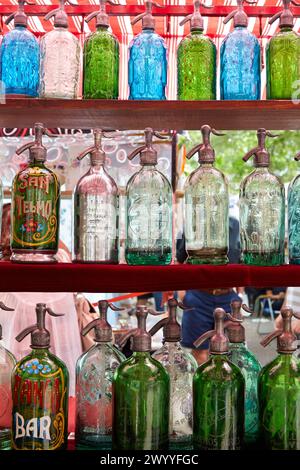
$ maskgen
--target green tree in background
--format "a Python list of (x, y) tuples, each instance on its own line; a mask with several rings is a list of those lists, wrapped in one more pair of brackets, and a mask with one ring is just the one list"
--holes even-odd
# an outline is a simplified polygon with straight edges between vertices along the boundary
[[(257, 147), (257, 139), (255, 131), (226, 131), (226, 135), (221, 137), (211, 136), (211, 141), (215, 150), (216, 158), (216, 166), (225, 173), (229, 181), (230, 189), (231, 193), (237, 193), (242, 179), (253, 170), (253, 157), (247, 163), (243, 162), (242, 157), (252, 148)], [(272, 131), (273, 134), (279, 134), (275, 139), (267, 138), (266, 145), (271, 157), (271, 168), (274, 173), (281, 178), (284, 183), (289, 183), (300, 170), (300, 164), (295, 161), (294, 157), (300, 150), (300, 132), (292, 131)], [(185, 144), (188, 152), (195, 145), (202, 141), (201, 132), (197, 131), (191, 131), (183, 135), (179, 135), (179, 147)], [(188, 176), (198, 165), (197, 155), (191, 158), (193, 159), (186, 161), (184, 173)]]

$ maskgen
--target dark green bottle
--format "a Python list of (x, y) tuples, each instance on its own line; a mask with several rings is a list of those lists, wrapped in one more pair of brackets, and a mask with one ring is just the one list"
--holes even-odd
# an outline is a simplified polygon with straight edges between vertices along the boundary
[(170, 389), (170, 382), (168, 374), (162, 365), (151, 357), (151, 336), (146, 330), (146, 320), (148, 313), (156, 314), (144, 306), (137, 308), (136, 314), (138, 322), (138, 328), (131, 331), (123, 338), (123, 345), (132, 336), (132, 345), (133, 355), (119, 366), (115, 373), (113, 381), (113, 449), (118, 450), (163, 450), (168, 448), (169, 403)]
[(295, 314), (291, 308), (288, 307), (281, 310), (283, 325), (282, 329), (277, 330), (266, 337), (261, 343), (264, 347), (277, 337), (277, 346), (278, 356), (261, 370), (258, 384), (260, 415), (260, 421), (261, 443), (263, 447), (272, 450), (300, 450), (300, 360), (292, 354), (296, 349), (296, 337), (292, 330), (292, 317), (300, 318), (300, 314)]
[(238, 450), (243, 446), (244, 426), (244, 405), (245, 381), (242, 373), (238, 367), (228, 360), (228, 339), (224, 332), (224, 323), (226, 315), (232, 321), (238, 322), (221, 308), (217, 308), (214, 312), (215, 324), (215, 329), (204, 334), (193, 344), (197, 347), (210, 338), (210, 356), (207, 362), (201, 365), (195, 373), (193, 384), (193, 400), (194, 404), (193, 427), (193, 433), (194, 449), (201, 450)]

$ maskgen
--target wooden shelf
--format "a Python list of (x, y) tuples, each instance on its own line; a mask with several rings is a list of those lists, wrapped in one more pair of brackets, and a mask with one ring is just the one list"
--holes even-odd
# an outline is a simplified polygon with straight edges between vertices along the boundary
[(50, 265), (16, 264), (8, 262), (0, 262), (0, 292), (20, 292), (24, 291), (33, 292), (110, 292), (114, 293), (131, 292), (147, 292), (175, 290), (246, 286), (262, 287), (273, 286), (300, 286), (300, 266), (288, 265), (277, 267), (262, 267), (239, 265), (215, 266), (198, 266), (182, 265), (160, 266), (143, 266), (80, 264), (64, 263)]
[(300, 106), (290, 101), (263, 101), (140, 101), (118, 100), (64, 100), (22, 99), (8, 98), (5, 104), (0, 105), (0, 127), (15, 128), (31, 128), (35, 122), (43, 122), (47, 128), (73, 128), (87, 129), (98, 127), (105, 129), (134, 130), (141, 129), (150, 126), (158, 130), (166, 129), (187, 130), (199, 130), (204, 123), (221, 130), (254, 130), (263, 127), (274, 130), (296, 130), (300, 128)]

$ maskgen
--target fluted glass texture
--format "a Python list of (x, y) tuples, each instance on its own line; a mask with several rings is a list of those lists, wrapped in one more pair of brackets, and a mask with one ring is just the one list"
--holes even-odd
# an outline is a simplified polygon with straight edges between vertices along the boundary
[(279, 354), (277, 358), (267, 365), (262, 369), (259, 378), (259, 393), (261, 434), (263, 448), (264, 447), (271, 450), (300, 450), (300, 360), (291, 354)]
[(84, 45), (83, 62), (83, 96), (87, 99), (118, 99), (119, 77), (119, 44), (117, 38), (104, 27), (97, 27), (97, 30), (87, 38)]
[(194, 373), (197, 369), (197, 363), (193, 356), (182, 348), (179, 342), (165, 342), (163, 346), (154, 353), (152, 357), (160, 362), (164, 366), (168, 373), (170, 378), (170, 406), (169, 429), (169, 443), (170, 449), (186, 449), (191, 448), (192, 442), (192, 422), (193, 418), (192, 413), (193, 404), (192, 395), (192, 386)]
[(167, 49), (163, 38), (157, 34), (151, 29), (143, 29), (141, 33), (136, 36), (129, 45), (129, 53), (128, 76), (129, 86), (130, 90), (129, 99), (138, 100), (166, 100), (165, 89), (167, 82)]
[(112, 445), (112, 384), (114, 372), (121, 363), (125, 360), (125, 356), (120, 352), (110, 343), (98, 343), (93, 346), (78, 359), (76, 367), (76, 446), (91, 447), (103, 450), (110, 450)]
[(125, 450), (166, 450), (168, 446), (169, 398), (170, 394), (170, 380), (168, 374), (160, 363), (152, 358), (148, 352), (135, 352), (132, 357), (121, 364), (115, 373), (113, 383), (113, 448), (118, 451)]
[(297, 175), (293, 180), (290, 185), (288, 191), (288, 226), (289, 248), (289, 262), (292, 264), (300, 264), (300, 175)]
[(275, 36), (270, 39), (266, 49), (267, 73), (267, 99), (292, 99), (294, 93), (297, 100), (299, 98), (297, 90), (299, 90), (300, 70), (300, 35), (290, 28), (282, 28)]
[(5, 93), (9, 95), (19, 95), (31, 97), (38, 97), (39, 79), (40, 51), (38, 42), (34, 35), (23, 26), (17, 26), (4, 36), (1, 45), (1, 76), (2, 86), (5, 86)]
[(233, 31), (228, 34), (222, 43), (220, 54), (220, 83), (221, 99), (228, 100), (260, 100), (261, 81), (260, 77), (261, 71), (260, 45), (258, 39), (244, 27), (235, 27)]
[(2, 346), (0, 341), (0, 450), (11, 450), (11, 427), (12, 405), (12, 395), (11, 386), (12, 372), (16, 363), (14, 356), (7, 350)]
[(258, 395), (258, 376), (261, 369), (261, 365), (256, 358), (244, 343), (231, 343), (229, 347), (229, 357), (230, 361), (237, 365), (244, 375), (245, 381), (245, 428), (244, 441), (246, 445), (253, 446), (258, 442), (259, 432), (259, 418)]
[(229, 226), (228, 212), (229, 206), (228, 184), (224, 175), (211, 164), (201, 164), (187, 179), (185, 186), (185, 200), (184, 204), (185, 216), (185, 226), (186, 250), (188, 254), (188, 258), (187, 262), (193, 264), (225, 264), (229, 261), (227, 256), (228, 248)]
[(212, 355), (207, 362), (201, 365), (195, 374), (193, 382), (194, 420), (194, 430), (193, 435), (194, 449), (199, 450), (239, 450), (243, 444), (244, 424), (244, 404), (245, 382), (243, 375), (237, 366), (230, 362), (225, 355)]
[(80, 49), (79, 40), (65, 28), (55, 28), (53, 30), (44, 35), (40, 42), (41, 61), (40, 64), (40, 98), (46, 98), (75, 99), (78, 97), (80, 70)]
[(163, 265), (170, 264), (172, 257), (172, 192), (170, 183), (164, 175), (156, 169), (155, 165), (143, 165), (140, 170), (131, 177), (127, 185), (126, 212), (127, 210), (127, 232), (125, 254), (127, 263), (133, 265)]
[(177, 83), (178, 87), (177, 94), (179, 100), (216, 100), (216, 47), (212, 40), (200, 30), (193, 31), (180, 42), (177, 52)]
[(242, 260), (245, 264), (260, 265), (279, 265), (284, 263), (285, 210), (285, 193), (284, 186), (281, 181), (266, 168), (257, 168), (243, 180), (240, 189), (240, 231), (242, 255)]
[(73, 259), (77, 261), (86, 262), (111, 263), (118, 263), (118, 188), (112, 177), (108, 174), (103, 165), (92, 166), (88, 172), (79, 180), (74, 191), (73, 202), (74, 200), (74, 248)]

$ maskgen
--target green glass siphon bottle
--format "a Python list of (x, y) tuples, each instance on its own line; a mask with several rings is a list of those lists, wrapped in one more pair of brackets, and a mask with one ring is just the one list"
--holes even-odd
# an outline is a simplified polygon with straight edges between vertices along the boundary
[(262, 368), (259, 378), (258, 385), (260, 417), (260, 430), (262, 447), (272, 450), (300, 450), (300, 360), (292, 354), (297, 348), (297, 339), (292, 330), (292, 320), (293, 316), (300, 319), (300, 315), (295, 313), (291, 308), (287, 307), (281, 310), (283, 326), (264, 338), (261, 343), (264, 347), (277, 337), (277, 346), (278, 356), (268, 364)]
[[(261, 369), (261, 365), (255, 356), (248, 348), (246, 344), (245, 333), (245, 327), (240, 323), (230, 321), (225, 323), (225, 328), (229, 341), (229, 352), (228, 359), (239, 367), (243, 374), (245, 379), (245, 425), (244, 440), (245, 446), (254, 448), (258, 441), (259, 437), (259, 418), (258, 395), (258, 376)], [(243, 319), (241, 311), (242, 303), (241, 301), (236, 300), (231, 302), (231, 316), (239, 321)], [(249, 312), (248, 306), (243, 305), (243, 309)]]
[[(12, 398), (11, 385), (12, 373), (16, 363), (16, 360), (13, 354), (5, 348), (2, 342), (2, 327), (0, 324), (0, 451), (11, 449), (11, 426), (12, 404)], [(7, 307), (0, 300), (0, 309), (7, 311), (12, 311), (15, 310)]]
[(242, 260), (245, 264), (263, 266), (276, 266), (284, 263), (285, 216), (285, 189), (281, 180), (270, 171), (270, 155), (265, 146), (266, 137), (276, 137), (269, 132), (262, 128), (257, 130), (258, 146), (250, 150), (242, 159), (246, 161), (253, 156), (255, 169), (241, 181), (239, 202), (240, 210), (240, 234), (241, 242)]
[(186, 181), (184, 189), (185, 194), (184, 199), (184, 227), (186, 243), (186, 249), (188, 256), (187, 263), (194, 264), (228, 264), (229, 220), (228, 214), (229, 208), (229, 202), (228, 185), (227, 180), (223, 173), (214, 167), (215, 157), (215, 152), (210, 142), (210, 134), (218, 135), (222, 135), (207, 125), (203, 125), (201, 129), (203, 142), (194, 147), (187, 155), (186, 158), (191, 158), (194, 154), (198, 153), (199, 167), (190, 174)]
[(169, 429), (169, 449), (174, 450), (183, 449), (187, 450), (192, 448), (192, 424), (193, 420), (192, 411), (192, 392), (193, 376), (198, 367), (195, 358), (185, 349), (180, 345), (181, 337), (181, 328), (177, 320), (176, 315), (177, 306), (184, 310), (189, 309), (174, 298), (168, 299), (168, 317), (163, 319), (153, 326), (149, 333), (153, 336), (163, 326), (163, 346), (153, 353), (152, 357), (157, 360), (164, 366), (168, 373), (170, 378), (170, 406)]
[(169, 375), (161, 364), (151, 357), (151, 336), (146, 330), (146, 319), (148, 314), (162, 314), (153, 311), (144, 306), (138, 306), (136, 312), (138, 328), (130, 331), (122, 339), (121, 344), (125, 344), (128, 339), (132, 336), (132, 347), (133, 355), (119, 366), (115, 373), (113, 381), (113, 449), (120, 451), (125, 450), (164, 450), (168, 448), (169, 409), (170, 389), (170, 382)]
[(299, 6), (294, 0), (283, 0), (284, 10), (274, 15), (269, 21), (270, 25), (279, 18), (280, 20), (279, 25), (280, 31), (273, 36), (269, 41), (266, 48), (267, 74), (267, 99), (285, 99), (289, 100), (293, 98), (293, 94), (296, 94), (295, 98), (298, 99), (297, 92), (299, 87), (300, 73), (300, 35), (293, 30), (294, 20), (293, 15), (289, 7), (290, 3)]
[(31, 346), (32, 352), (17, 363), (12, 374), (13, 421), (12, 426), (12, 448), (18, 450), (63, 450), (67, 447), (68, 425), (68, 394), (69, 376), (67, 368), (61, 360), (49, 352), (50, 342), (50, 333), (45, 327), (45, 319), (46, 313), (55, 317), (62, 316), (55, 313), (43, 303), (38, 303), (36, 307), (37, 323), (23, 330), (15, 339), (20, 342), (31, 332)]
[(127, 227), (125, 251), (125, 256), (126, 260), (129, 265), (165, 265), (170, 264), (172, 257), (172, 189), (169, 181), (157, 168), (157, 152), (152, 143), (153, 136), (163, 139), (166, 138), (150, 128), (145, 128), (145, 144), (132, 152), (128, 157), (129, 160), (140, 154), (140, 160), (141, 168), (129, 179), (126, 189), (126, 213)]
[(198, 368), (194, 376), (193, 385), (193, 438), (195, 450), (238, 450), (243, 446), (244, 426), (244, 410), (245, 380), (239, 368), (228, 359), (229, 348), (228, 339), (224, 332), (224, 323), (226, 316), (233, 322), (239, 322), (220, 308), (214, 310), (215, 330), (206, 332), (194, 342), (195, 347), (199, 346), (205, 341), (210, 339), (210, 358)]
[[(217, 54), (215, 45), (209, 37), (203, 34), (204, 28), (203, 19), (200, 12), (200, 1), (194, 0), (194, 13), (188, 16), (181, 21), (180, 26), (182, 26), (189, 21), (191, 26), (191, 30), (190, 34), (183, 38), (178, 47), (177, 54), (177, 94), (179, 100), (216, 100), (216, 60)], [(207, 8), (211, 7), (203, 6)]]
[(100, 314), (100, 318), (92, 321), (81, 331), (84, 336), (94, 328), (95, 336), (94, 338), (95, 344), (78, 359), (76, 367), (76, 429), (75, 436), (77, 448), (92, 448), (102, 450), (110, 450), (112, 446), (112, 384), (114, 372), (117, 368), (126, 358), (112, 343), (113, 338), (111, 325), (107, 322), (107, 312), (109, 307), (116, 312), (124, 309), (117, 307), (105, 300), (100, 300), (98, 304)]
[(42, 136), (46, 131), (42, 123), (34, 124), (35, 141), (24, 145), (15, 152), (19, 155), (29, 148), (29, 162), (27, 167), (19, 172), (14, 178), (12, 190), (12, 212), (11, 237), (12, 261), (21, 262), (27, 262), (48, 263), (56, 261), (55, 256), (58, 248), (59, 238), (59, 219), (60, 197), (60, 187), (56, 174), (45, 166), (45, 162), (47, 155), (47, 151), (42, 142)]
[(96, 16), (96, 31), (87, 37), (84, 45), (83, 58), (83, 96), (87, 99), (117, 99), (119, 90), (119, 43), (117, 38), (108, 30), (109, 26), (109, 17), (106, 12), (106, 3), (115, 4), (112, 0), (100, 0), (100, 11), (92, 13), (86, 17), (85, 21), (89, 22)]

